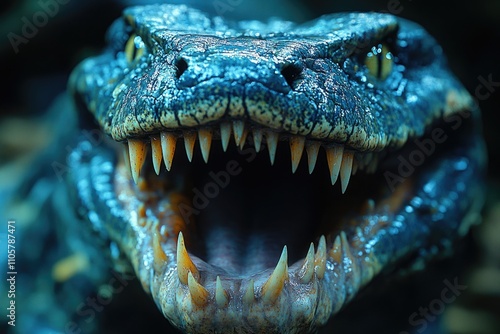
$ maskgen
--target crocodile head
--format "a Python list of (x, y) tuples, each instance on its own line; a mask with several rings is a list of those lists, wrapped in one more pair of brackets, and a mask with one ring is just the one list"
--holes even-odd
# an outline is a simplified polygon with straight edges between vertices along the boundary
[(84, 61), (73, 73), (70, 87), (81, 110), (82, 127), (97, 127), (108, 138), (96, 145), (84, 137), (70, 157), (73, 184), (78, 200), (78, 209), (100, 237), (110, 241), (116, 263), (124, 255), (167, 319), (175, 326), (188, 332), (313, 332), (354, 297), (376, 275), (420, 266), (435, 256), (447, 251), (476, 219), (481, 202), (481, 173), (484, 167), (483, 147), (477, 131), (478, 111), (471, 97), (449, 71), (440, 47), (420, 26), (388, 15), (355, 13), (331, 15), (300, 25), (282, 21), (230, 23), (182, 6), (163, 5), (129, 8), (108, 32), (109, 48), (101, 55)]

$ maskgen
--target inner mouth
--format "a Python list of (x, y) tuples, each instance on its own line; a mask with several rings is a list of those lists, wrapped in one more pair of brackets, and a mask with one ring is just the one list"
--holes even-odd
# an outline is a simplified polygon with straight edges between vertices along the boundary
[[(122, 194), (129, 194), (139, 200), (137, 209), (128, 205), (130, 210), (139, 212), (140, 225), (153, 224), (161, 215), (163, 200), (174, 194), (180, 198), (174, 206), (167, 204), (177, 215), (177, 232), (182, 231), (190, 255), (205, 266), (213, 275), (229, 278), (249, 278), (262, 275), (275, 268), (286, 247), (286, 261), (300, 273), (311, 249), (318, 250), (321, 242), (330, 251), (343, 230), (361, 240), (364, 232), (356, 221), (377, 211), (387, 213), (396, 210), (407, 196), (398, 192), (389, 192), (384, 178), (378, 171), (379, 161), (385, 157), (387, 152), (359, 152), (340, 145), (311, 140), (304, 137), (280, 133), (238, 120), (200, 129), (174, 132), (165, 132), (145, 138), (130, 139), (122, 149), (124, 154), (120, 160), (116, 182)], [(409, 181), (403, 191), (407, 192), (410, 186)]]

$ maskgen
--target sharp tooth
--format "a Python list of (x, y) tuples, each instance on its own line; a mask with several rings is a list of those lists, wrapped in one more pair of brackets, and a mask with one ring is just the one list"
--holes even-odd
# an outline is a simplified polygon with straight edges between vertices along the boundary
[(188, 283), (188, 273), (192, 273), (198, 280), (199, 276), (199, 273), (196, 267), (192, 261), (186, 249), (182, 232), (179, 232), (178, 240), (177, 245), (177, 270), (179, 279), (183, 285)]
[(248, 306), (252, 305), (253, 304), (255, 300), (254, 285), (254, 281), (255, 280), (251, 279), (246, 289), (245, 293), (243, 297), (243, 302)]
[(208, 161), (212, 140), (212, 133), (211, 129), (207, 128), (203, 128), (205, 129), (199, 129), (198, 131), (200, 148), (202, 153), (203, 158), (206, 164)]
[(301, 136), (291, 136), (290, 141), (291, 158), (292, 164), (292, 172), (295, 173), (298, 167), (301, 158), (303, 153), (305, 142), (305, 137)]
[[(339, 266), (343, 268), (348, 265), (344, 257), (344, 250), (346, 246), (348, 247), (347, 241), (346, 239), (345, 232), (342, 231), (335, 239), (333, 246), (330, 250), (329, 253), (330, 258)], [(338, 300), (340, 304), (333, 309), (333, 311), (338, 311), (344, 304), (346, 297), (347, 293), (342, 293), (338, 295)], [(350, 275), (346, 275), (346, 279), (352, 278), (352, 274), (348, 274)], [(347, 281), (350, 282), (350, 280)]]
[(253, 131), (253, 135), (254, 145), (257, 153), (258, 152), (259, 152), (261, 148), (262, 138), (263, 134), (261, 129), (254, 129)]
[(336, 183), (339, 173), (342, 160), (343, 153), (344, 147), (342, 146), (335, 146), (333, 147), (326, 148), (326, 150), (327, 160), (331, 176), (331, 184), (333, 185)]
[(315, 257), (315, 261), (314, 259), (315, 264), (316, 274), (319, 279), (323, 279), (326, 269), (326, 241), (324, 236), (323, 234), (320, 238), (317, 251)]
[(208, 303), (209, 295), (208, 291), (200, 284), (199, 284), (193, 276), (191, 272), (188, 272), (188, 276), (187, 278), (188, 282), (188, 286), (191, 296), (192, 301), (199, 307), (203, 307), (204, 306)]
[(160, 139), (154, 136), (150, 138), (152, 139), (151, 140), (152, 158), (154, 169), (157, 175), (159, 175), (160, 171), (161, 164), (162, 158), (162, 149)]
[(216, 288), (215, 299), (218, 306), (218, 307), (222, 308), (227, 306), (228, 302), (229, 301), (227, 292), (223, 289), (221, 281), (219, 276), (217, 276), (216, 283)]
[(231, 133), (231, 125), (229, 122), (225, 122), (220, 124), (220, 133), (223, 151), (226, 152), (229, 144)]
[(196, 132), (191, 132), (185, 131), (183, 135), (184, 137), (185, 148), (187, 157), (190, 162), (192, 161), (194, 146), (196, 139)]
[(345, 152), (343, 155), (340, 171), (341, 185), (343, 195), (344, 194), (348, 186), (352, 171), (352, 167), (354, 154), (351, 152)]
[(286, 245), (283, 249), (280, 259), (275, 269), (267, 281), (264, 285), (262, 289), (262, 298), (264, 302), (269, 303), (274, 303), (277, 299), (281, 293), (285, 282), (288, 278), (287, 253), (287, 248)]
[(350, 268), (351, 274), (350, 278), (352, 286), (356, 288), (360, 287), (361, 278), (360, 273), (360, 269), (357, 262), (355, 257), (352, 252), (351, 248), (347, 240), (346, 234), (343, 230), (340, 234), (340, 236), (342, 243), (342, 250), (343, 256), (350, 264)]
[(348, 242), (347, 240), (346, 233), (343, 231), (341, 231), (340, 236), (341, 240), (343, 245), (342, 245), (343, 247), (348, 246)]
[(146, 144), (144, 141), (135, 139), (128, 139), (129, 152), (130, 162), (132, 175), (134, 182), (137, 184), (141, 169), (144, 163), (146, 156)]
[(130, 175), (131, 177), (131, 170), (130, 159), (129, 152), (128, 143), (125, 143), (123, 147), (123, 158), (125, 163), (126, 169)]
[(301, 282), (304, 283), (309, 283), (311, 280), (313, 276), (314, 272), (314, 244), (311, 242), (308, 252), (299, 273)]
[(235, 142), (237, 146), (240, 146), (240, 143), (243, 137), (245, 128), (245, 124), (244, 121), (240, 120), (237, 120), (233, 122), (233, 130)]
[(241, 138), (240, 144), (239, 146), (240, 150), (242, 150), (246, 142), (246, 139), (248, 135), (248, 129), (245, 129)]
[(311, 141), (306, 144), (306, 149), (308, 160), (308, 164), (309, 172), (311, 175), (315, 167), (319, 150), (320, 146), (320, 143), (315, 141)]
[(162, 151), (164, 159), (164, 162), (167, 170), (170, 171), (175, 152), (177, 138), (174, 134), (166, 132), (162, 132), (161, 135), (161, 141)]
[(265, 131), (266, 140), (270, 158), (271, 164), (272, 165), (274, 164), (276, 153), (279, 135), (276, 133), (272, 131)]
[(161, 272), (166, 261), (167, 261), (167, 257), (164, 251), (161, 246), (161, 237), (159, 233), (160, 232), (155, 231), (153, 237), (153, 253), (154, 257), (153, 260), (154, 260), (153, 264), (154, 268), (157, 273)]
[(339, 263), (341, 263), (342, 257), (342, 241), (339, 235), (337, 235), (333, 244), (333, 246), (331, 250), (329, 252), (330, 257), (336, 262)]

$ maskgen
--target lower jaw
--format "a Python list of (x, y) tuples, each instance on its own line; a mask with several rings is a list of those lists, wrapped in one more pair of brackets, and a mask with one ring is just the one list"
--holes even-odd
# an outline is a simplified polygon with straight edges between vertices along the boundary
[[(102, 227), (129, 259), (145, 290), (150, 292), (163, 313), (174, 325), (187, 331), (230, 330), (237, 327), (240, 332), (283, 332), (283, 328), (289, 328), (288, 332), (303, 332), (325, 323), (331, 315), (337, 313), (360, 289), (382, 270), (390, 271), (393, 265), (404, 261), (413, 262), (412, 256), (418, 256), (418, 261), (430, 258), (442, 248), (447, 247), (460, 229), (469, 224), (467, 215), (480, 199), (471, 200), (472, 190), (480, 186), (473, 173), (481, 169), (472, 158), (478, 148), (471, 145), (458, 154), (449, 154), (415, 180), (402, 182), (389, 201), (376, 201), (374, 207), (331, 229), (324, 231), (326, 239), (316, 237), (313, 255), (302, 259), (296, 254), (284, 270), (280, 267), (278, 274), (274, 274), (282, 244), (277, 240), (272, 251), (252, 269), (235, 269), (237, 256), (230, 256), (230, 268), (216, 261), (221, 258), (215, 254), (208, 255), (194, 246), (197, 233), (190, 230), (194, 224), (187, 224), (179, 208), (179, 203), (190, 203), (173, 187), (154, 198), (148, 195), (141, 196), (131, 181), (124, 165), (115, 165), (112, 152), (101, 149), (72, 155), (73, 171), (85, 169), (88, 180), (87, 200), (81, 200), (88, 210), (103, 216)], [(181, 271), (191, 265), (184, 260), (179, 263), (178, 244), (180, 230), (184, 235), (191, 260), (195, 268), (190, 270), (196, 284), (188, 282)], [(469, 170), (460, 169), (460, 162), (467, 159)], [(102, 179), (107, 177), (110, 182), (103, 187)], [(441, 206), (447, 204), (447, 210), (439, 214)], [(299, 247), (305, 248), (303, 257), (308, 247), (307, 241)], [(436, 190), (430, 194), (429, 186)], [(206, 257), (208, 262), (195, 255)], [(438, 230), (433, 229), (434, 225), (440, 226)], [(247, 260), (253, 257), (247, 254)]]

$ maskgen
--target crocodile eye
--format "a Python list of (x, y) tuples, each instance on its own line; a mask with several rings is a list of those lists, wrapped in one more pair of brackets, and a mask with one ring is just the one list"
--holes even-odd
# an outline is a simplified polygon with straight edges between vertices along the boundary
[(126, 58), (129, 63), (135, 62), (138, 59), (144, 55), (145, 47), (145, 45), (141, 37), (134, 34), (133, 33), (127, 42), (127, 43), (125, 47), (125, 54)]
[(372, 47), (370, 51), (367, 54), (365, 60), (365, 64), (369, 72), (372, 76), (377, 78), (381, 80), (385, 80), (391, 72), (393, 67), (393, 56), (386, 44), (379, 44), (379, 45)]

